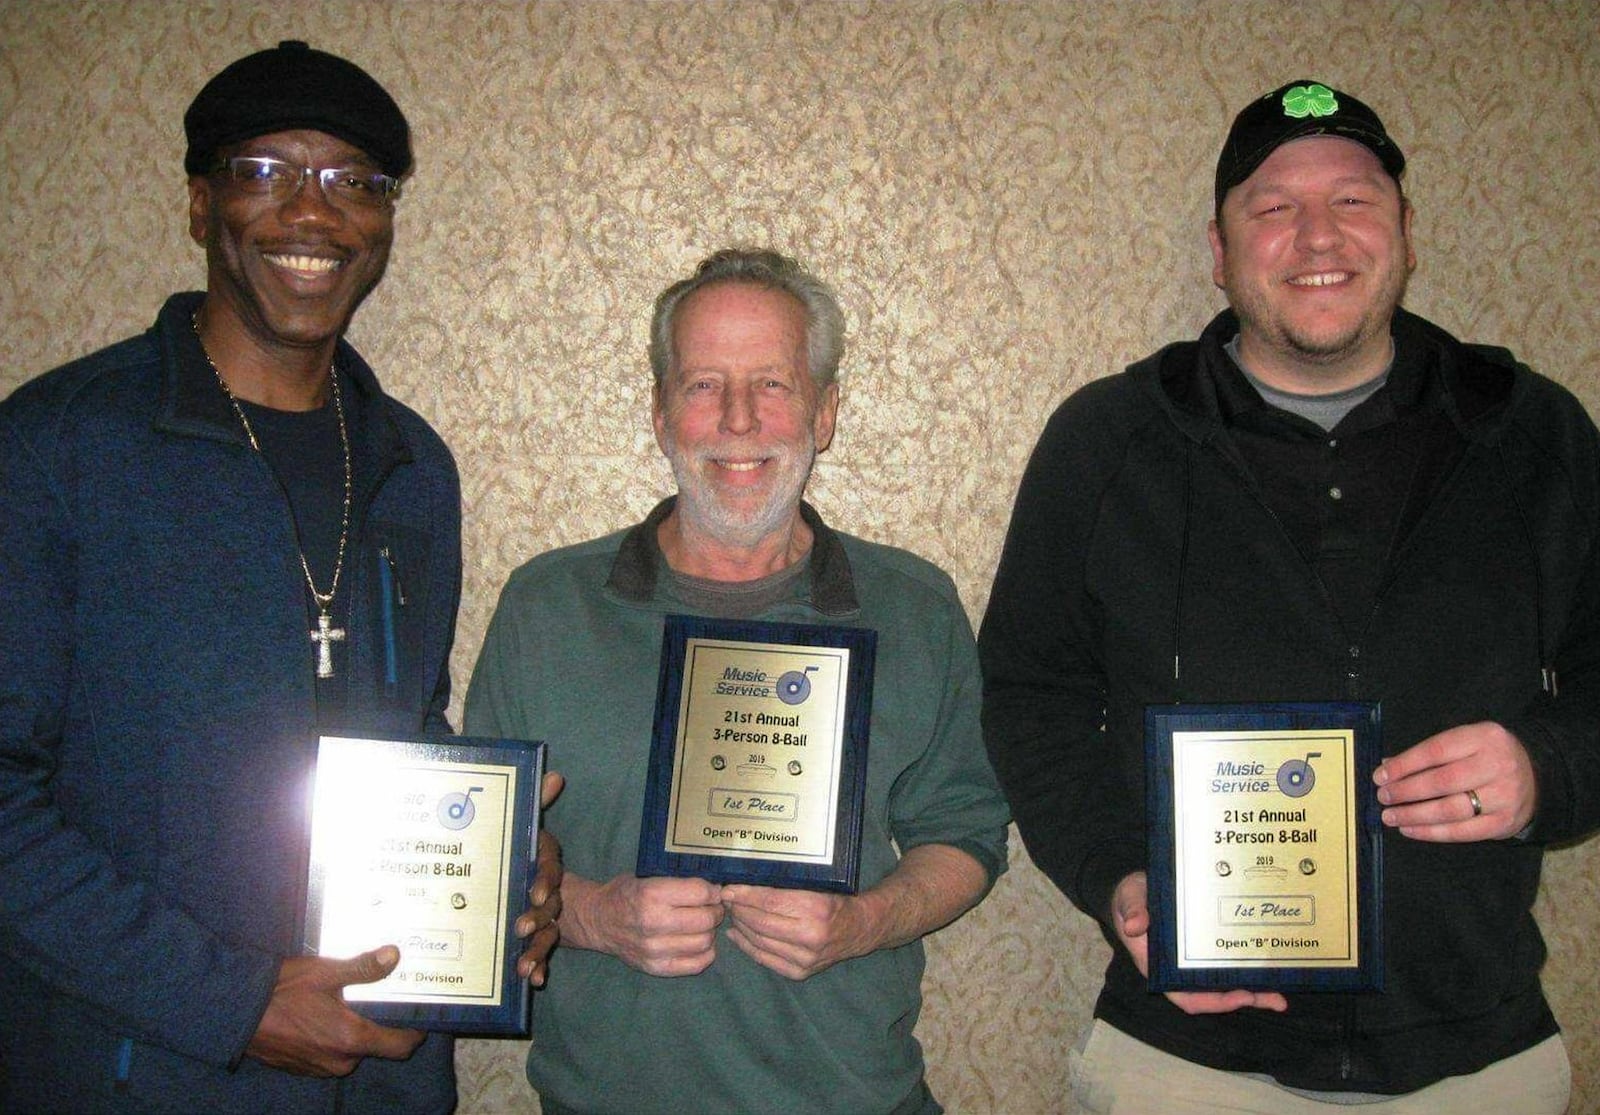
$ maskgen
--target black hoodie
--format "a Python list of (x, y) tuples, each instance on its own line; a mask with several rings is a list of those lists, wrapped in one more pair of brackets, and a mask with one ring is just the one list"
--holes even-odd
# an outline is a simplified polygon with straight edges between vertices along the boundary
[[(1397, 355), (1388, 383), (1330, 433), (1262, 404), (1222, 348), (1239, 330), (1231, 311), (1219, 315), (1196, 342), (1180, 343), (1073, 394), (1050, 419), (1024, 476), (981, 634), (985, 739), (1032, 859), (1078, 907), (1097, 919), (1114, 950), (1095, 1015), (1165, 1052), (1220, 1069), (1268, 1074), (1290, 1087), (1401, 1094), (1521, 1052), (1557, 1031), (1537, 978), (1546, 951), (1532, 912), (1545, 842), (1578, 838), (1600, 824), (1600, 435), (1575, 398), (1498, 349), (1466, 345), (1404, 310), (1393, 321)], [(1109, 903), (1117, 882), (1146, 866), (1143, 711), (1148, 704), (1270, 701), (1381, 700), (1384, 754), (1394, 754), (1445, 728), (1489, 719), (1507, 725), (1530, 752), (1538, 783), (1538, 814), (1525, 839), (1446, 845), (1387, 834), (1383, 862), (1385, 992), (1291, 994), (1289, 1011), (1188, 1016), (1151, 991), (1111, 931)], [(1359, 499), (1317, 508), (1341, 474)]]

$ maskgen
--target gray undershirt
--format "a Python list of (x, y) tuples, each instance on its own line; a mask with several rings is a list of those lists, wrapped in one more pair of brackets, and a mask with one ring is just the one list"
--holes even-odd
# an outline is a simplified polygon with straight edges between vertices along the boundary
[(809, 549), (803, 556), (776, 572), (751, 581), (731, 582), (695, 577), (675, 571), (660, 557), (660, 567), (666, 574), (671, 595), (690, 612), (715, 618), (740, 620), (751, 619), (777, 604), (794, 598), (799, 584), (808, 573), (811, 554)]
[(1262, 382), (1245, 367), (1239, 355), (1239, 334), (1235, 336), (1223, 347), (1243, 375), (1269, 405), (1307, 419), (1330, 433), (1347, 414), (1369, 398), (1385, 385), (1393, 366), (1393, 349), (1388, 363), (1380, 374), (1365, 383), (1332, 394), (1306, 395), (1281, 391)]

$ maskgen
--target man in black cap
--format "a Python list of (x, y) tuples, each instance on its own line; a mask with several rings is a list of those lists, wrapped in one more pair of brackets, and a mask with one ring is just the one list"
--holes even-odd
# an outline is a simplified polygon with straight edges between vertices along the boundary
[[(1253, 103), (1237, 116), (1217, 165), (1212, 274), (1230, 304), (1201, 334), (1077, 392), (1053, 415), (1025, 471), (981, 636), (985, 737), (1031, 857), (1079, 908), (1098, 920), (1113, 950), (1094, 1025), (1071, 1061), (1075, 1092), (1091, 1111), (1310, 1113), (1361, 1102), (1366, 1112), (1563, 1112), (1569, 1092), (1568, 1060), (1538, 978), (1545, 949), (1531, 912), (1545, 843), (1582, 837), (1600, 823), (1600, 437), (1577, 401), (1500, 349), (1466, 344), (1399, 307), (1415, 259), (1402, 153), (1370, 107), (1322, 83), (1296, 80)], [(1375, 795), (1385, 836), (1378, 874), (1384, 932), (1372, 962), (1381, 992), (1293, 992), (1241, 985), (1153, 994), (1146, 983), (1152, 954), (1148, 831), (1169, 818), (1146, 817), (1146, 761), (1145, 710), (1165, 706), (1371, 700), (1381, 705), (1383, 759), (1357, 796)], [(1194, 851), (1230, 894), (1277, 893), (1243, 869), (1282, 870), (1293, 893), (1323, 852), (1237, 817), (1250, 857), (1228, 852), (1231, 829)], [(1323, 931), (1303, 909), (1278, 930), (1290, 952)], [(1248, 904), (1216, 915), (1223, 926), (1265, 916)]]
[[(452, 1048), (446, 1037), (374, 1025), (344, 1005), (342, 987), (384, 977), (400, 959), (393, 944), (346, 960), (295, 955), (303, 914), (306, 775), (319, 734), (404, 735), (448, 732), (449, 660), (460, 583), (458, 474), (448, 450), (422, 419), (389, 396), (341, 334), (386, 267), (401, 176), (411, 167), (408, 123), (390, 96), (355, 64), (294, 41), (239, 59), (204, 86), (185, 116), (191, 236), (206, 249), (207, 291), (173, 295), (150, 331), (39, 377), (0, 406), (0, 582), (7, 586), (0, 633), (0, 1110), (18, 1111), (434, 1112), (454, 1107)], [(532, 939), (518, 966), (540, 980), (559, 904), (559, 861), (542, 843), (540, 882), (517, 928)]]

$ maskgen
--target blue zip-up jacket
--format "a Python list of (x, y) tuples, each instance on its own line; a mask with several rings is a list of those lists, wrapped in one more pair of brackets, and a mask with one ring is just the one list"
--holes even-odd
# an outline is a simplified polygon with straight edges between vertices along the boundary
[[(1268, 1074), (1291, 1087), (1400, 1094), (1517, 1054), (1557, 1031), (1538, 979), (1546, 949), (1532, 913), (1545, 842), (1578, 839), (1600, 826), (1600, 434), (1575, 398), (1499, 349), (1468, 345), (1404, 310), (1395, 317), (1396, 368), (1414, 369), (1413, 387), (1447, 471), (1416, 489), (1374, 580), (1371, 611), (1354, 624), (1265, 498), (1265, 479), (1251, 470), (1220, 386), (1232, 365), (1223, 346), (1240, 328), (1231, 311), (1217, 317), (1198, 341), (1178, 344), (1074, 394), (1051, 417), (1025, 473), (979, 642), (985, 676), (984, 737), (1032, 859), (1076, 905), (1099, 921), (1113, 951), (1096, 1015), (1146, 1043), (1211, 1068)], [(1385, 991), (1380, 994), (1291, 994), (1288, 1010), (1189, 1016), (1148, 988), (1111, 927), (1110, 899), (1120, 878), (1146, 868), (1144, 708), (1151, 704), (1332, 699), (1381, 700), (1384, 753), (1393, 755), (1446, 728), (1488, 719), (1503, 723), (1527, 746), (1538, 782), (1537, 816), (1527, 839), (1441, 844), (1385, 833), (1383, 864)], [(1542, 670), (1560, 676), (1554, 692), (1541, 689)]]
[(369, 367), (342, 341), (335, 359), (347, 388), (353, 459), (352, 533), (340, 595), (348, 594), (344, 709), (335, 722), (318, 722), (305, 587), (288, 498), (264, 459), (251, 449), (189, 326), (201, 294), (171, 297), (151, 330), (28, 382), (0, 405), (0, 968), (0, 1110), (23, 1111), (395, 1112), (448, 1110), (455, 1100), (450, 1041), (434, 1035), (406, 1063), (369, 1059), (342, 1082), (294, 1077), (242, 1056), (267, 1003), (281, 959), (299, 947), (306, 844), (305, 792), (318, 733), (447, 733), (448, 661), (460, 588), (459, 481), (449, 450), (419, 416), (383, 394)]

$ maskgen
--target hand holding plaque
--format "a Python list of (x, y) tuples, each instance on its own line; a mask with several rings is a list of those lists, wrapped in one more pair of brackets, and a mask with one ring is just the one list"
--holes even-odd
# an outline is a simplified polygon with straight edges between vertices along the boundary
[[(537, 831), (534, 882), (528, 893), (529, 908), (520, 915), (515, 924), (515, 934), (523, 943), (523, 951), (517, 962), (518, 976), (527, 980), (536, 988), (544, 986), (548, 973), (547, 960), (560, 938), (559, 917), (563, 907), (561, 887), (564, 877), (564, 863), (561, 844), (553, 834), (541, 828)], [(554, 802), (564, 787), (564, 778), (559, 773), (547, 772), (541, 780), (540, 801), (541, 814)]]
[(353, 1015), (342, 994), (348, 986), (383, 979), (399, 962), (399, 950), (393, 946), (387, 946), (353, 958), (290, 957), (281, 964), (269, 1002), (246, 1049), (246, 1055), (263, 1064), (292, 1074), (315, 1077), (344, 1076), (366, 1058), (406, 1059), (427, 1036), (416, 1029), (392, 1029)]
[[(1115, 888), (1112, 898), (1112, 918), (1114, 931), (1123, 948), (1128, 952), (1141, 976), (1148, 980), (1150, 970), (1149, 949), (1150, 913), (1148, 907), (1148, 873), (1141, 871), (1126, 875)], [(1244, 988), (1232, 988), (1223, 990), (1168, 991), (1165, 996), (1187, 1014), (1225, 1013), (1248, 1008), (1279, 1011), (1287, 1010), (1287, 1002), (1282, 994), (1274, 991), (1257, 991)]]

